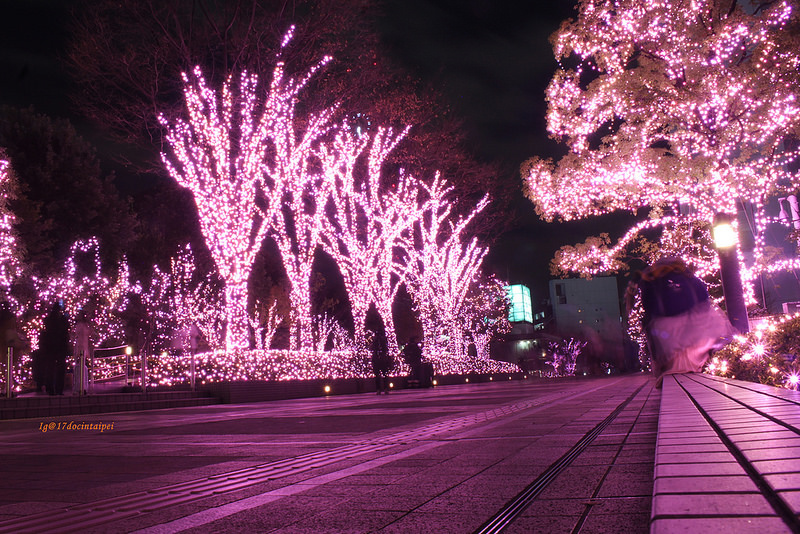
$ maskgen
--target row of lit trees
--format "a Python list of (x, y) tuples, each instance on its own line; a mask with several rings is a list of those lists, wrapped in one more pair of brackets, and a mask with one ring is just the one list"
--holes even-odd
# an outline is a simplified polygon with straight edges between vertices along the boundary
[[(391, 310), (400, 283), (406, 283), (421, 313), (427, 354), (443, 373), (502, 369), (487, 360), (489, 339), (505, 326), (505, 292), (500, 281), (477, 276), (485, 250), (474, 241), (463, 243), (461, 235), (469, 217), (454, 225), (447, 222), (451, 207), (444, 199), (448, 189), (438, 177), (430, 187), (408, 179), (390, 193), (370, 196), (353, 182), (345, 189), (357, 208), (333, 210), (326, 223), (334, 226), (350, 220), (352, 231), (325, 232), (325, 250), (330, 250), (344, 271), (356, 315), (362, 317), (354, 338), (328, 316), (313, 318), (315, 343), (288, 351), (267, 351), (281, 317), (247, 318), (255, 336), (255, 354), (245, 345), (202, 357), (204, 379), (312, 377), (322, 371), (340, 376), (361, 376), (367, 369), (358, 349), (363, 349), (365, 312), (356, 311), (360, 297), (385, 314), (389, 333), (393, 334)], [(193, 345), (192, 336), (202, 335), (212, 348), (219, 346), (228, 318), (224, 303), (228, 293), (216, 282), (218, 273), (200, 273), (190, 246), (183, 247), (165, 271), (155, 265), (148, 279), (136, 280), (124, 259), (114, 269), (102, 268), (99, 241), (95, 238), (75, 242), (62, 268), (45, 279), (25, 274), (14, 235), (14, 217), (6, 202), (14, 183), (5, 160), (0, 160), (0, 184), (7, 195), (2, 196), (0, 226), (3, 260), (2, 292), (19, 320), (19, 328), (35, 349), (43, 318), (52, 303), (60, 299), (72, 321), (83, 314), (92, 326), (92, 343), (99, 346), (124, 342), (143, 354), (160, 355), (151, 363), (157, 380), (168, 385), (188, 372), (175, 370), (186, 363), (166, 355), (170, 347), (187, 348)], [(466, 331), (476, 348), (477, 360), (465, 358)], [(30, 290), (22, 295), (12, 290), (26, 284)], [(372, 202), (376, 205), (372, 216), (362, 210)], [(17, 368), (18, 381), (31, 371)], [(399, 204), (397, 198), (414, 198), (411, 204)], [(418, 218), (401, 218), (415, 212)], [(330, 241), (333, 235), (341, 242)]]
[[(430, 186), (401, 171), (392, 177), (385, 167), (388, 156), (405, 135), (385, 128), (363, 131), (344, 120), (335, 121), (336, 106), (298, 116), (299, 96), (313, 75), (331, 59), (326, 57), (300, 78), (287, 77), (280, 55), (265, 97), (260, 98), (257, 76), (243, 72), (237, 85), (229, 78), (218, 94), (207, 86), (199, 68), (184, 77), (188, 120), (162, 118), (173, 153), (162, 158), (173, 179), (193, 192), (204, 236), (225, 286), (225, 345), (229, 350), (250, 346), (247, 287), (254, 261), (266, 237), (275, 240), (288, 279), (291, 308), (291, 348), (307, 350), (314, 345), (311, 293), (312, 266), (316, 254), (323, 249), (334, 258), (344, 279), (355, 325), (356, 346), (364, 346), (364, 325), (370, 305), (375, 307), (384, 321), (392, 350), (397, 348), (392, 308), (399, 287), (405, 284), (413, 298), (421, 318), (427, 346), (444, 330), (450, 332), (451, 350), (462, 354), (463, 336), (458, 319), (466, 293), (477, 278), (486, 249), (464, 238), (466, 225), (488, 202), (484, 198), (467, 217), (454, 222), (448, 186), (437, 176)], [(291, 40), (291, 30), (284, 40), (284, 47)]]
[[(171, 176), (192, 193), (198, 212), (201, 230), (218, 272), (202, 276), (190, 248), (181, 249), (166, 272), (154, 265), (150, 279), (135, 280), (124, 260), (113, 269), (101, 268), (97, 239), (77, 241), (62, 271), (46, 279), (33, 281), (34, 290), (30, 302), (18, 302), (16, 308), (31, 316), (22, 321), (34, 345), (41, 308), (61, 297), (72, 318), (82, 309), (95, 325), (96, 343), (120, 338), (149, 353), (169, 348), (169, 339), (197, 327), (212, 347), (222, 345), (229, 351), (268, 348), (283, 319), (290, 327), (290, 349), (303, 352), (323, 349), (331, 336), (339, 348), (363, 349), (366, 344), (366, 317), (373, 306), (385, 324), (392, 352), (399, 348), (392, 313), (399, 289), (404, 286), (412, 298), (422, 326), (426, 353), (436, 358), (464, 356), (467, 336), (485, 358), (491, 333), (502, 327), (505, 303), (501, 282), (479, 276), (486, 248), (466, 237), (466, 227), (488, 202), (484, 197), (467, 217), (455, 218), (451, 188), (437, 175), (429, 185), (400, 170), (392, 173), (386, 161), (407, 133), (384, 128), (365, 130), (337, 119), (335, 105), (310, 114), (297, 112), (301, 93), (317, 70), (331, 59), (325, 57), (301, 78), (287, 76), (279, 54), (270, 85), (264, 91), (255, 75), (242, 73), (236, 84), (230, 76), (219, 92), (208, 87), (199, 68), (183, 77), (187, 119), (161, 117), (171, 152), (161, 156)], [(344, 280), (355, 327), (351, 337), (328, 316), (313, 317), (311, 291), (312, 263), (321, 251), (334, 259)], [(291, 316), (282, 318), (272, 302), (255, 317), (248, 287), (255, 259), (266, 239), (274, 240), (287, 278)], [(14, 255), (13, 216), (7, 202), (0, 207), (4, 255), (2, 286), (8, 290), (15, 282), (12, 268), (19, 265), (19, 254)], [(3, 186), (9, 186), (3, 162)]]

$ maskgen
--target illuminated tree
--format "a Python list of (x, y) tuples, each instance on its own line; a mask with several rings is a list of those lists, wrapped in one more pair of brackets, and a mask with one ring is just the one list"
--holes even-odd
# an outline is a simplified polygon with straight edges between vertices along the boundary
[(587, 344), (586, 342), (577, 340), (570, 338), (569, 340), (563, 339), (558, 342), (553, 342), (549, 343), (549, 349), (552, 360), (545, 362), (553, 367), (555, 376), (574, 376), (578, 357)]
[(11, 210), (10, 203), (16, 195), (17, 185), (13, 174), (6, 159), (2, 159), (3, 153), (0, 149), (0, 289), (4, 298), (8, 298), (11, 286), (22, 273), (22, 266), (20, 262), (20, 247), (17, 242), (15, 224), (16, 218)]
[(506, 288), (508, 284), (490, 276), (478, 280), (471, 285), (460, 312), (460, 320), (475, 346), (475, 353), (478, 358), (488, 359), (490, 355), (490, 343), (495, 337), (511, 330), (511, 325), (508, 319), (510, 304)]
[(769, 195), (798, 186), (798, 174), (787, 169), (798, 159), (798, 148), (784, 140), (800, 133), (799, 79), (800, 49), (793, 27), (798, 23), (795, 1), (755, 2), (750, 7), (733, 0), (701, 0), (690, 2), (671, 0), (629, 0), (621, 1), (581, 0), (577, 19), (564, 23), (553, 39), (555, 54), (561, 65), (547, 89), (549, 133), (567, 144), (570, 152), (556, 163), (536, 157), (521, 167), (528, 194), (542, 218), (569, 220), (605, 214), (617, 210), (649, 209), (649, 218), (632, 229), (618, 246), (567, 250), (560, 260), (562, 269), (590, 273), (619, 268), (615, 262), (640, 231), (660, 227), (665, 230), (658, 240), (662, 252), (680, 254), (706, 274), (717, 269), (718, 262), (708, 247), (708, 232), (715, 213), (736, 214), (737, 205), (750, 204), (756, 216), (752, 222), (758, 263), (766, 221), (763, 208)]
[[(460, 316), (465, 298), (471, 286), (476, 280), (482, 261), (488, 250), (478, 245), (476, 237), (465, 243), (463, 234), (466, 226), (488, 203), (487, 198), (482, 199), (469, 215), (452, 222), (451, 218), (452, 204), (447, 198), (452, 189), (437, 175), (432, 185), (421, 184), (428, 197), (424, 204), (423, 215), (415, 229), (414, 240), (407, 250), (408, 255), (407, 272), (410, 292), (420, 316), (424, 339), (424, 349), (428, 355), (438, 359), (442, 356), (436, 353), (447, 347), (450, 358), (464, 355), (464, 329)], [(441, 342), (448, 339), (446, 346)]]
[(127, 294), (141, 292), (141, 287), (137, 282), (133, 282), (127, 264), (123, 259), (116, 267), (114, 276), (105, 274), (101, 259), (100, 243), (96, 237), (77, 241), (70, 248), (69, 255), (61, 270), (46, 278), (31, 277), (35, 290), (35, 295), (31, 301), (26, 304), (22, 324), (22, 328), (35, 347), (42, 321), (54, 302), (61, 300), (69, 317), (74, 319), (82, 309), (93, 326), (96, 344), (111, 340), (117, 342), (125, 342), (125, 336), (120, 320), (120, 313), (123, 309)]
[[(321, 209), (314, 200), (325, 197), (324, 177), (313, 170), (314, 143), (326, 132), (333, 108), (305, 117), (302, 126), (295, 117), (295, 107), (299, 93), (316, 70), (328, 61), (327, 56), (300, 79), (284, 78), (284, 63), (278, 60), (264, 104), (257, 100), (258, 76), (243, 73), (237, 88), (228, 78), (219, 95), (207, 87), (199, 68), (195, 69), (193, 78), (184, 75), (188, 122), (177, 118), (171, 125), (162, 116), (162, 123), (168, 127), (167, 139), (174, 153), (174, 158), (161, 155), (172, 177), (192, 192), (198, 211), (202, 233), (225, 285), (226, 327), (226, 348), (249, 347), (248, 293), (247, 284), (254, 260), (269, 230), (278, 245), (290, 283), (296, 333), (293, 337), (293, 346), (310, 346), (310, 306), (309, 283), (314, 253), (319, 242)], [(290, 31), (284, 40), (284, 46), (292, 36)]]
[[(190, 335), (192, 325), (196, 326), (211, 347), (218, 347), (222, 341), (221, 326), (224, 320), (224, 307), (220, 297), (220, 291), (213, 282), (211, 275), (203, 276), (196, 270), (196, 261), (191, 246), (188, 244), (181, 247), (176, 256), (170, 260), (170, 283), (172, 291), (170, 301), (177, 331), (183, 335)], [(185, 347), (189, 345), (189, 339), (180, 339), (180, 344)]]
[[(331, 200), (332, 208), (326, 218), (325, 249), (335, 260), (342, 274), (350, 302), (355, 326), (354, 340), (357, 347), (366, 348), (364, 330), (369, 307), (373, 304), (384, 321), (390, 352), (398, 349), (392, 310), (397, 292), (403, 281), (402, 251), (407, 245), (408, 236), (413, 224), (421, 218), (421, 211), (418, 201), (420, 186), (412, 177), (402, 173), (387, 185), (381, 186), (382, 169), (390, 153), (404, 137), (407, 130), (395, 136), (390, 129), (378, 128), (374, 135), (357, 135), (349, 128), (342, 128), (331, 150), (323, 150), (323, 166), (332, 179)], [(366, 166), (359, 177), (357, 161), (366, 153)]]

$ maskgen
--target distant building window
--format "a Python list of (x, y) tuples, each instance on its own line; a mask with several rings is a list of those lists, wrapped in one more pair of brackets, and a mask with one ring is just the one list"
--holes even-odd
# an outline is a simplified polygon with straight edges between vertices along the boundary
[(557, 300), (557, 304), (563, 305), (567, 303), (565, 288), (565, 284), (555, 284), (555, 288)]

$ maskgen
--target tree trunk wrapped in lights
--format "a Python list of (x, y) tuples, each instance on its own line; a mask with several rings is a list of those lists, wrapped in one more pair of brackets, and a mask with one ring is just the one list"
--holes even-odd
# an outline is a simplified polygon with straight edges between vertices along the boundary
[[(708, 234), (715, 213), (735, 214), (739, 203), (753, 206), (752, 231), (755, 237), (754, 270), (762, 268), (763, 232), (767, 223), (763, 207), (771, 194), (798, 186), (798, 172), (789, 170), (800, 155), (798, 148), (783, 141), (800, 133), (800, 49), (796, 32), (789, 30), (798, 23), (797, 4), (791, 1), (755, 2), (754, 8), (733, 0), (700, 0), (688, 3), (676, 0), (626, 0), (619, 2), (580, 0), (577, 19), (566, 22), (553, 38), (555, 54), (561, 65), (547, 89), (549, 133), (567, 144), (570, 152), (556, 163), (534, 157), (521, 167), (528, 195), (544, 220), (572, 220), (622, 210), (650, 209), (650, 218), (623, 238), (629, 244), (640, 229), (666, 227), (659, 244), (660, 251), (683, 256), (703, 274), (718, 270), (718, 261), (706, 255), (707, 247), (697, 247), (698, 241), (710, 242)], [(601, 250), (589, 246), (571, 250), (560, 258), (560, 269), (592, 274), (619, 267), (614, 263), (626, 250), (623, 244)], [(755, 273), (745, 273), (745, 282)]]

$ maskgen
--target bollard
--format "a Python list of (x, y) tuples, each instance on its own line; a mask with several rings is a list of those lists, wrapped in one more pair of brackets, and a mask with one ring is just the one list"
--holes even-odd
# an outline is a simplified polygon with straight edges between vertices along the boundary
[(86, 367), (85, 352), (82, 350), (80, 350), (79, 365), (78, 395), (81, 396), (84, 394), (84, 390), (86, 390)]
[(94, 352), (92, 351), (90, 355), (90, 369), (87, 369), (88, 389), (88, 394), (93, 394), (94, 392), (92, 373), (94, 366), (94, 361), (93, 356)]
[(7, 354), (7, 361), (6, 384), (6, 397), (10, 399), (13, 394), (13, 348), (9, 346)]
[(142, 351), (141, 356), (141, 383), (142, 393), (146, 395), (146, 379), (147, 367), (146, 352)]
[(196, 387), (195, 374), (195, 352), (193, 349), (191, 352), (191, 362), (190, 366), (191, 376), (190, 375), (191, 383), (191, 391), (195, 391)]

